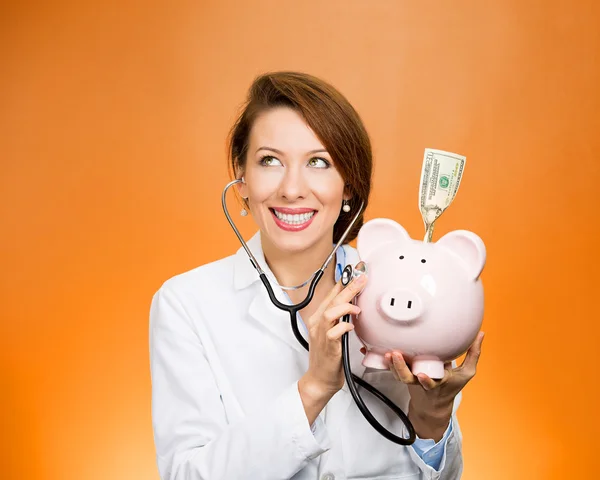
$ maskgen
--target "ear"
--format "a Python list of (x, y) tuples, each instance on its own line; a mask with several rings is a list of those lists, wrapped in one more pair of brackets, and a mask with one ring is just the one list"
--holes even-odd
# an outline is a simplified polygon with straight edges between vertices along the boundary
[(352, 198), (352, 193), (350, 187), (352, 186), (348, 183), (347, 183), (344, 185), (343, 200), (348, 201)]
[(382, 218), (378, 218), (366, 222), (361, 228), (357, 237), (357, 248), (360, 258), (366, 261), (371, 254), (385, 244), (391, 243), (404, 242), (410, 240), (410, 236), (402, 226), (393, 220)]
[(446, 234), (435, 243), (449, 250), (454, 254), (461, 259), (468, 273), (472, 280), (478, 279), (485, 265), (486, 259), (486, 248), (481, 238), (474, 233), (464, 230), (457, 230)]
[[(234, 169), (234, 174), (236, 179), (244, 179), (245, 168), (240, 167), (239, 160), (240, 159), (236, 159)], [(242, 182), (235, 185), (235, 189), (236, 188), (239, 195), (244, 199), (248, 198), (247, 186), (245, 182)]]
[[(236, 184), (237, 189), (239, 194), (243, 199), (247, 199), (248, 197), (248, 189), (246, 184), (245, 181), (241, 181), (243, 182)], [(239, 176), (235, 177), (244, 180), (243, 176)]]

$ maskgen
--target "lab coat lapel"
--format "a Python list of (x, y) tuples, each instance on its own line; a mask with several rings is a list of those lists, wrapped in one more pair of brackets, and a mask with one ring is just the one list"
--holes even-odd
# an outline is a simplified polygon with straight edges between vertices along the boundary
[[(279, 309), (272, 304), (264, 286), (260, 283), (254, 286), (256, 294), (250, 304), (248, 312), (251, 318), (259, 323), (272, 334), (292, 348), (300, 352), (306, 352), (306, 350), (299, 344), (294, 335), (292, 330), (289, 313)], [(280, 289), (273, 285), (277, 298), (284, 303), (289, 303), (276, 291)], [(301, 324), (298, 328), (302, 331)]]
[[(234, 285), (237, 290), (252, 288), (252, 297), (248, 309), (248, 315), (257, 322), (275, 338), (298, 352), (306, 352), (296, 339), (292, 331), (289, 313), (281, 310), (272, 304), (265, 287), (260, 280), (258, 273), (251, 263), (244, 249), (240, 248), (236, 254), (234, 274)], [(260, 231), (247, 242), (248, 246), (263, 270), (267, 275), (276, 296), (282, 303), (289, 304), (289, 300), (283, 291), (277, 284), (264, 258), (260, 240)], [(301, 324), (298, 328), (302, 331)]]

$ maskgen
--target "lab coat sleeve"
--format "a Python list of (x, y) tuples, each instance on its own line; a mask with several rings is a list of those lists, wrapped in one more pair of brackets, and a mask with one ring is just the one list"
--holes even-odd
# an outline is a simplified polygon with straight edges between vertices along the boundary
[(306, 417), (296, 381), (260, 411), (231, 424), (227, 420), (217, 383), (206, 356), (202, 341), (196, 331), (188, 314), (173, 292), (164, 285), (153, 297), (150, 313), (150, 351), (152, 386), (152, 416), (158, 467), (162, 480), (265, 479), (279, 480), (291, 477), (310, 461), (331, 448), (326, 429), (316, 428), (313, 433)]

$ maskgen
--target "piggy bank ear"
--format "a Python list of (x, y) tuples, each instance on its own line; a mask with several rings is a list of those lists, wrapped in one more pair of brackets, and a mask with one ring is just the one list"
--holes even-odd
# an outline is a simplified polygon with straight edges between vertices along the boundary
[(484, 244), (480, 237), (471, 232), (463, 230), (456, 230), (445, 235), (436, 242), (436, 244), (445, 247), (462, 260), (470, 276), (474, 281), (478, 279), (484, 267), (486, 260), (486, 249)]
[(357, 241), (357, 249), (361, 259), (367, 260), (371, 253), (378, 249), (385, 244), (403, 242), (410, 240), (410, 236), (402, 226), (393, 220), (382, 218), (367, 221), (361, 228), (358, 234)]

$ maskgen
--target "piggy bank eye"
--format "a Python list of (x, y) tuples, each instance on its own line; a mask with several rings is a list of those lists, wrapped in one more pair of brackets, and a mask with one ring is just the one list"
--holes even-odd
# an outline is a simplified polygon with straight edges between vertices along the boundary
[(421, 263), (426, 263), (426, 259), (421, 259)]
[(401, 260), (405, 258), (404, 255), (402, 255), (398, 258), (400, 259), (401, 259)]

